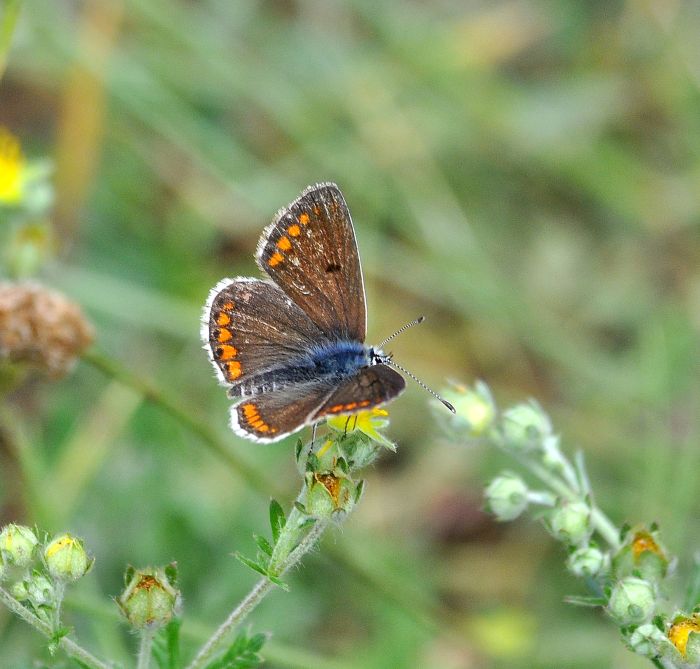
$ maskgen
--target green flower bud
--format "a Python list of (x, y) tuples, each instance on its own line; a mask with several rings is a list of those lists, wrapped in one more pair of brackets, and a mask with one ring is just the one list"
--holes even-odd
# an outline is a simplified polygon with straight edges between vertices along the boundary
[(176, 586), (175, 564), (166, 567), (148, 568), (137, 570), (129, 568), (126, 573), (127, 586), (123, 592), (116, 600), (117, 604), (131, 627), (138, 629), (148, 629), (153, 630), (165, 626), (178, 612), (180, 601), (180, 593)]
[(640, 625), (649, 621), (654, 613), (656, 602), (656, 594), (653, 585), (645, 580), (634, 577), (626, 577), (615, 584), (611, 593), (608, 604), (608, 610), (611, 616), (621, 625)]
[(503, 413), (503, 427), (504, 447), (519, 451), (528, 452), (540, 447), (544, 439), (552, 435), (552, 427), (548, 416), (536, 401), (532, 400), (528, 403), (517, 405)]
[(26, 568), (31, 564), (34, 554), (35, 547), (38, 543), (38, 539), (30, 528), (21, 525), (9, 524), (0, 531), (0, 563), (7, 567), (16, 567), (22, 569)]
[(667, 633), (668, 640), (670, 641), (686, 662), (696, 667), (700, 662), (700, 615), (696, 614), (691, 617), (679, 616), (675, 618)]
[(36, 608), (48, 606), (53, 606), (55, 602), (55, 591), (52, 583), (45, 575), (35, 570), (30, 577), (24, 583), (26, 590), (26, 597)]
[(349, 513), (354, 506), (356, 497), (356, 486), (347, 478), (338, 476), (329, 472), (327, 473), (312, 473), (307, 478), (307, 497), (305, 506), (309, 515), (318, 518), (328, 518), (339, 512)]
[(619, 578), (634, 574), (651, 581), (659, 580), (667, 574), (669, 566), (669, 560), (658, 539), (656, 532), (652, 532), (644, 528), (638, 528), (629, 533), (623, 546), (613, 559), (613, 567), (615, 575)]
[(591, 510), (584, 502), (569, 502), (561, 500), (558, 507), (553, 510), (549, 516), (547, 526), (552, 535), (559, 540), (574, 545), (580, 545), (588, 540), (592, 532), (591, 523)]
[(485, 383), (478, 380), (472, 389), (456, 383), (444, 393), (446, 399), (451, 402), (455, 409), (455, 415), (446, 414), (442, 405), (436, 406), (440, 423), (449, 422), (449, 432), (457, 436), (467, 435), (471, 437), (480, 437), (490, 429), (496, 419), (496, 407), (489, 389)]
[(651, 658), (657, 657), (664, 653), (666, 648), (669, 644), (667, 637), (657, 626), (651, 623), (647, 623), (638, 627), (630, 636), (629, 643), (631, 650), (637, 654)]
[(94, 561), (88, 554), (80, 540), (68, 534), (62, 534), (53, 539), (44, 549), (44, 560), (50, 574), (56, 579), (64, 581), (75, 581), (87, 573)]
[(496, 517), (500, 521), (509, 521), (513, 520), (522, 514), (528, 506), (528, 488), (526, 484), (519, 476), (509, 473), (505, 473), (492, 480), (485, 491), (487, 507)]
[(592, 546), (584, 546), (576, 550), (569, 555), (567, 562), (568, 569), (576, 576), (581, 578), (595, 576), (607, 570), (609, 563), (609, 556), (596, 547)]

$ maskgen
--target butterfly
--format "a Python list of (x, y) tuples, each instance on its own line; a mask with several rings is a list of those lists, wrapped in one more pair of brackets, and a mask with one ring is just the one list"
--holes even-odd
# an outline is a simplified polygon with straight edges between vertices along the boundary
[(279, 211), (260, 237), (255, 258), (260, 269), (268, 275), (268, 279), (241, 277), (221, 280), (209, 293), (202, 320), (202, 339), (218, 377), (235, 403), (231, 406), (231, 427), (236, 434), (259, 443), (274, 442), (326, 417), (351, 414), (382, 405), (398, 396), (406, 388), (403, 376), (389, 366), (390, 357), (377, 348), (366, 345), (366, 309), (364, 285), (355, 234), (348, 207), (337, 184), (321, 183), (307, 187), (297, 199)]

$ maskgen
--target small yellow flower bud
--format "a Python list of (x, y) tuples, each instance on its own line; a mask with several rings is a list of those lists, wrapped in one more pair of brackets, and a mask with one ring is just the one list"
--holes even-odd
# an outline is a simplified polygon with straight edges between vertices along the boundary
[(126, 588), (116, 601), (121, 611), (131, 626), (136, 629), (156, 629), (164, 626), (177, 614), (180, 602), (180, 591), (175, 587), (174, 564), (167, 567), (147, 568), (139, 570), (129, 569), (126, 574), (127, 582)]
[(29, 528), (25, 526), (13, 524), (9, 524), (0, 530), (0, 566), (11, 567), (26, 568), (31, 563), (38, 540), (33, 531)]
[(59, 580), (68, 581), (75, 581), (87, 573), (94, 561), (88, 554), (80, 540), (68, 534), (62, 534), (53, 539), (44, 549), (44, 560), (51, 576)]
[(611, 616), (621, 625), (641, 624), (649, 621), (654, 613), (656, 602), (655, 590), (652, 584), (645, 580), (634, 577), (627, 577), (617, 582), (613, 588), (608, 604), (608, 610)]
[(439, 406), (440, 416), (450, 423), (451, 430), (463, 436), (465, 432), (472, 437), (480, 437), (493, 425), (496, 415), (496, 407), (489, 389), (485, 383), (477, 381), (473, 389), (459, 384), (453, 384), (453, 387), (445, 391), (445, 398), (451, 402), (455, 409), (455, 413), (452, 417), (444, 415), (444, 407)]
[(668, 571), (669, 561), (665, 551), (661, 546), (655, 531), (650, 531), (642, 527), (631, 531), (627, 536), (625, 543), (613, 560), (613, 565), (616, 576), (621, 577), (633, 574), (639, 575), (649, 580), (657, 580), (664, 577)]

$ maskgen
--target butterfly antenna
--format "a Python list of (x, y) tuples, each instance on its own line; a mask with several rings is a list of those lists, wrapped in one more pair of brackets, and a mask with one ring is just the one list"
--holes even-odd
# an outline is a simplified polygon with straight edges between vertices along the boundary
[(421, 323), (425, 320), (425, 316), (420, 316), (412, 321), (406, 324), (383, 341), (377, 345), (377, 348), (381, 348), (388, 342), (394, 338), (408, 329), (416, 325)]
[[(430, 388), (412, 373), (392, 360), (390, 356), (387, 356), (382, 362), (399, 370), (414, 380), (420, 386), (441, 402), (444, 405), (454, 414), (456, 413), (454, 406)], [(409, 324), (397, 332), (397, 334), (407, 327), (422, 321), (422, 316), (421, 319)]]

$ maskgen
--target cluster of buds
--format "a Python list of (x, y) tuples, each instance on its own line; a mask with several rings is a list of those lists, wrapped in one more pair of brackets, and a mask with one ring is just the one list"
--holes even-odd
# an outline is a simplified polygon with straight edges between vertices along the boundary
[(529, 401), (499, 413), (487, 387), (481, 382), (472, 389), (456, 385), (445, 393), (458, 410), (447, 427), (448, 434), (493, 445), (508, 453), (529, 472), (529, 479), (538, 481), (542, 488), (533, 488), (518, 473), (504, 472), (491, 481), (485, 491), (486, 505), (499, 521), (513, 521), (531, 507), (538, 506), (538, 516), (552, 536), (565, 545), (568, 554), (566, 565), (571, 573), (584, 580), (594, 593), (594, 597), (570, 599), (584, 604), (600, 604), (617, 624), (630, 649), (670, 667), (700, 667), (700, 613), (678, 613), (669, 620), (663, 614), (666, 603), (662, 595), (664, 579), (672, 573), (674, 564), (662, 546), (656, 526), (618, 529), (594, 504), (582, 457), (578, 456), (572, 463), (561, 450), (559, 436), (554, 433), (549, 417), (535, 401)]
[(340, 520), (350, 513), (361, 495), (364, 481), (354, 481), (352, 472), (363, 468), (375, 460), (385, 447), (393, 451), (396, 446), (379, 431), (388, 425), (387, 411), (377, 408), (350, 416), (335, 417), (328, 420), (329, 432), (326, 439), (317, 448), (305, 450), (300, 445), (297, 450), (297, 460), (304, 473), (306, 485), (303, 502), (305, 513), (314, 518), (328, 518)]
[(28, 606), (40, 619), (52, 624), (56, 622), (55, 614), (60, 610), (65, 585), (82, 577), (91, 568), (93, 560), (88, 554), (82, 542), (67, 533), (41, 543), (35, 531), (25, 526), (10, 523), (0, 531), (0, 580), (14, 598)]

